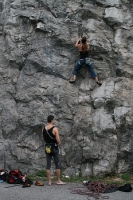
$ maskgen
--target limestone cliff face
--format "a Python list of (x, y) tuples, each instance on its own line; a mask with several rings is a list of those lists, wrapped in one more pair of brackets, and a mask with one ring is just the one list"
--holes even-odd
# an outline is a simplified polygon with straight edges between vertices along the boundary
[[(62, 141), (60, 149), (61, 153), (62, 167), (66, 175), (73, 175), (77, 174), (81, 171), (83, 176), (93, 175), (98, 176), (114, 173), (131, 172), (133, 169), (133, 133), (132, 129), (133, 117), (132, 113), (133, 107), (133, 9), (133, 4), (132, 0), (39, 0), (0, 0), (0, 164), (2, 168), (5, 164), (7, 169), (16, 168), (20, 168), (22, 171), (29, 172), (45, 168), (45, 156), (43, 144), (41, 136), (41, 128), (46, 123), (46, 119), (49, 114), (54, 114), (56, 117), (56, 125), (58, 126)], [(78, 52), (74, 45), (77, 39), (82, 36), (86, 36), (91, 45), (92, 51), (91, 56), (95, 70), (103, 84), (99, 88), (91, 78), (85, 66), (80, 71), (77, 82), (73, 85), (69, 84), (69, 80), (71, 76), (73, 68), (78, 58)]]

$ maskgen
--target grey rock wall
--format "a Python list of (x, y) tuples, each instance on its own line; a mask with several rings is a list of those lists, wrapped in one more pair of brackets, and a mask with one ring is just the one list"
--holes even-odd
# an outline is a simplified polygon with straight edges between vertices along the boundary
[[(54, 114), (56, 117), (56, 125), (58, 126), (62, 142), (60, 149), (61, 154), (62, 168), (65, 175), (78, 175), (81, 171), (83, 176), (101, 176), (114, 173), (132, 172), (133, 168), (133, 138), (132, 127), (133, 117), (132, 113), (133, 105), (133, 53), (133, 2), (129, 0), (66, 0), (0, 0), (0, 115), (0, 165), (9, 169), (18, 168), (25, 172), (31, 173), (37, 170), (44, 169), (46, 164), (45, 157), (44, 148), (41, 136), (41, 128), (46, 123), (46, 119), (49, 114)], [(77, 39), (82, 36), (86, 36), (91, 45), (92, 51), (91, 57), (96, 71), (100, 80), (103, 84), (99, 88), (91, 78), (85, 66), (80, 71), (77, 82), (73, 85), (69, 84), (69, 80), (71, 76), (73, 68), (78, 58), (78, 52), (74, 45)]]

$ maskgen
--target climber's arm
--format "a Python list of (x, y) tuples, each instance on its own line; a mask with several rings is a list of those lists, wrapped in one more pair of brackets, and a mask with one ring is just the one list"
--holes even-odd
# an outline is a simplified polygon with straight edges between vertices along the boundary
[(87, 50), (90, 50), (90, 45), (87, 41)]
[(75, 47), (80, 48), (80, 42), (82, 39), (83, 38), (79, 38), (76, 43), (75, 46)]

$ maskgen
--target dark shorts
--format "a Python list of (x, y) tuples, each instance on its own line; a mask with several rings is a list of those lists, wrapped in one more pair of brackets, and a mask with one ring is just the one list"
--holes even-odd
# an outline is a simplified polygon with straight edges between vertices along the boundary
[(60, 163), (59, 150), (57, 149), (52, 152), (54, 153), (49, 153), (49, 154), (45, 152), (46, 154), (46, 158), (47, 162), (46, 169), (49, 170), (50, 170), (51, 166), (51, 161), (53, 157), (54, 160), (56, 169), (60, 169)]

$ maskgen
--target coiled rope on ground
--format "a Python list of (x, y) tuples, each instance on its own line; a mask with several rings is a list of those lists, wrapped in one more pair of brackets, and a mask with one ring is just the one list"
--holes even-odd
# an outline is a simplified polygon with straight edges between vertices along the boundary
[(87, 199), (90, 200), (90, 197), (94, 198), (95, 200), (102, 199), (109, 199), (109, 196), (104, 196), (100, 194), (103, 193), (108, 190), (113, 188), (117, 188), (120, 186), (113, 184), (104, 184), (103, 182), (99, 181), (93, 181), (89, 182), (85, 184), (89, 190), (90, 191), (82, 190), (86, 188), (84, 187), (76, 187), (68, 188), (71, 190), (71, 194), (87, 195)]

